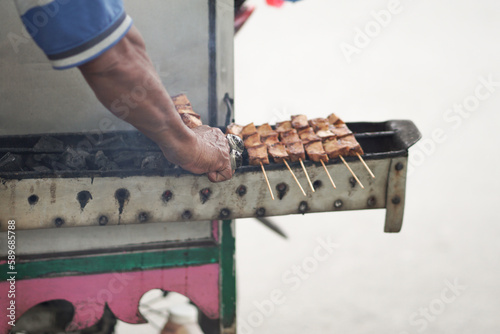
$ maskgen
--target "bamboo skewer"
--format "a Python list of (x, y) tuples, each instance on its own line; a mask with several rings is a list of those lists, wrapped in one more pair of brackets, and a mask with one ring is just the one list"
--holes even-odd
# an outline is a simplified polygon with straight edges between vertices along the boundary
[(301, 165), (305, 174), (309, 184), (312, 190), (312, 192), (315, 192), (315, 190), (309, 176), (305, 167), (302, 160), (303, 159), (299, 159)]
[(290, 167), (286, 160), (283, 160), (283, 161), (291, 173), (294, 179), (300, 188), (304, 196), (307, 196), (301, 185), (293, 172)]
[(362, 189), (364, 189), (364, 187), (358, 178), (352, 170), (345, 160), (342, 155), (339, 155), (339, 156), (343, 162), (349, 170), (350, 171), (352, 175), (355, 179)]
[(273, 201), (274, 199), (275, 201), (274, 193), (273, 195), (272, 189), (269, 182), (268, 178), (263, 165), (261, 161), (260, 164), (263, 174), (264, 174), (267, 185)]
[(375, 176), (364, 160), (359, 153), (356, 153), (358, 157), (365, 167), (373, 179), (374, 177), (375, 179)]
[(336, 186), (331, 176), (326, 167), (325, 162), (324, 164), (323, 160), (320, 160), (322, 165), (323, 165), (324, 169), (328, 176), (329, 180), (330, 180), (332, 185), (335, 190), (336, 188)]

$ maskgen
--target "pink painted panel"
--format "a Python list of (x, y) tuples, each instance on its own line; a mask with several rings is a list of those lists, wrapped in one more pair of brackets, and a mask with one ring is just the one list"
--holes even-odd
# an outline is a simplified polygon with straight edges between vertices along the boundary
[[(219, 318), (219, 267), (217, 263), (197, 266), (130, 272), (115, 273), (22, 280), (16, 282), (16, 318), (35, 305), (48, 300), (63, 299), (72, 303), (75, 308), (75, 315), (67, 330), (77, 330), (91, 326), (97, 322), (102, 316), (106, 302), (117, 318), (128, 323), (142, 323), (146, 321), (139, 312), (138, 307), (140, 299), (146, 292), (152, 289), (161, 289), (181, 293), (189, 298), (210, 318)], [(0, 309), (6, 310), (9, 301), (7, 298), (8, 282), (0, 282), (0, 288), (1, 294)], [(5, 318), (0, 322), (0, 333), (7, 333), (10, 327)]]
[(219, 221), (215, 220), (213, 220), (212, 223), (212, 236), (217, 243), (219, 242)]

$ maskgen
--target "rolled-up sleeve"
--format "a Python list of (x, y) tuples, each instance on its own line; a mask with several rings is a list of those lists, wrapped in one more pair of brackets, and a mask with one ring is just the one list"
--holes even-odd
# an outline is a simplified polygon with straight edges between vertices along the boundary
[(125, 12), (122, 0), (16, 0), (16, 5), (24, 25), (36, 43), (44, 52), (55, 69), (65, 69), (81, 65), (99, 56), (118, 42), (128, 31), (132, 24), (132, 20)]

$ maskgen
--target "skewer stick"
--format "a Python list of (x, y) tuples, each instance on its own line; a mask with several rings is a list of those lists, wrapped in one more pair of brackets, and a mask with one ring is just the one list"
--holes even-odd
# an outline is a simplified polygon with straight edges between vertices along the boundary
[(265, 177), (266, 182), (270, 193), (273, 201), (274, 199), (275, 201), (274, 195), (272, 191), (272, 189), (269, 182), (268, 178), (263, 165), (261, 161), (260, 164), (262, 170)]
[(374, 177), (375, 179), (375, 176), (364, 160), (359, 153), (356, 152), (356, 153), (358, 157), (365, 167), (373, 179)]
[(302, 159), (299, 158), (299, 160), (305, 174), (309, 184), (312, 190), (312, 192), (315, 192), (315, 190), (309, 176), (305, 167), (303, 163)]
[(336, 186), (331, 176), (326, 167), (325, 162), (324, 164), (323, 160), (320, 160), (324, 168), (324, 169), (328, 176), (331, 182), (334, 189), (336, 189)]
[(364, 189), (364, 187), (358, 178), (352, 170), (345, 160), (342, 155), (339, 155), (339, 156), (343, 162), (349, 170), (362, 189)]
[(288, 168), (296, 182), (300, 188), (304, 196), (307, 196), (301, 185), (293, 172), (288, 164), (286, 160), (283, 160), (283, 161)]

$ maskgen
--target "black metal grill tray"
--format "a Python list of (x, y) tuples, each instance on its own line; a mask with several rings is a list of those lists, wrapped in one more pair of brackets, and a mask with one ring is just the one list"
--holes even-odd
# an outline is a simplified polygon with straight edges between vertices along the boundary
[[(20, 170), (13, 171), (0, 168), (0, 177), (5, 179), (62, 178), (93, 177), (148, 175), (155, 176), (178, 175), (190, 173), (169, 163), (165, 160), (151, 168), (141, 168), (137, 161), (151, 154), (159, 155), (161, 152), (157, 145), (138, 131), (113, 131), (102, 133), (59, 133), (28, 135), (0, 136), (0, 159), (9, 153), (18, 157), (24, 165)], [(409, 148), (422, 137), (412, 120), (393, 120), (384, 122), (363, 122), (347, 123), (348, 127), (352, 130), (365, 152), (364, 160), (381, 159), (400, 156), (407, 156)], [(92, 156), (100, 150), (107, 156), (129, 153), (139, 158), (129, 162), (124, 162), (114, 168), (106, 170), (100, 170), (91, 163), (87, 163), (87, 169), (82, 170), (62, 167), (60, 170), (40, 171), (33, 170), (24, 163), (36, 155), (63, 155), (68, 149), (73, 150), (82, 149)], [(54, 140), (63, 144), (55, 147), (37, 145), (43, 136), (55, 139)], [(238, 169), (236, 173), (242, 173), (259, 169), (261, 167), (248, 165), (248, 160), (244, 158), (244, 165)], [(272, 163), (265, 168), (271, 170), (284, 168), (282, 164)], [(332, 159), (327, 163), (332, 164), (339, 163), (339, 159)], [(311, 161), (305, 161), (306, 166), (315, 163)], [(358, 157), (345, 157), (349, 161)], [(220, 129), (225, 133), (225, 128)]]

